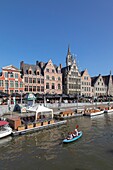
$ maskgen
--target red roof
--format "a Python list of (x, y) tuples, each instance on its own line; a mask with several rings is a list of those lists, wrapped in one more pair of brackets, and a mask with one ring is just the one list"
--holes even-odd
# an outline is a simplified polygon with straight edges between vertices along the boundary
[(3, 126), (9, 124), (7, 121), (0, 121), (0, 126)]

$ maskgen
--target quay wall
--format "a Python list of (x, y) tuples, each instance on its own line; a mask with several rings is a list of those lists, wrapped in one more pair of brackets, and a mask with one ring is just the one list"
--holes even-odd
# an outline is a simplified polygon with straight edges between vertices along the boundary
[[(80, 107), (84, 108), (85, 106), (88, 107), (96, 107), (98, 105), (104, 105), (108, 106), (108, 102), (101, 102), (103, 103), (99, 102), (94, 102), (96, 103), (62, 103), (58, 104), (60, 103), (56, 103), (50, 104), (52, 103), (46, 103), (46, 105), (48, 108), (52, 108), (53, 110), (57, 110), (61, 109), (65, 108), (63, 109), (70, 108), (75, 108), (73, 109), (82, 108)], [(8, 113), (13, 112), (14, 108), (14, 105), (10, 105), (10, 110), (8, 106), (9, 105), (0, 105), (0, 116), (2, 116), (4, 114)], [(113, 102), (110, 102), (110, 105), (113, 105)], [(40, 104), (36, 104), (34, 105), (38, 105)], [(24, 104), (23, 106), (25, 106)]]

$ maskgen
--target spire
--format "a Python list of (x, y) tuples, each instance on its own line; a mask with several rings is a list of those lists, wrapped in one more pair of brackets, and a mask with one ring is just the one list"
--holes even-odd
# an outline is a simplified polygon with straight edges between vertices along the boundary
[(111, 69), (110, 71), (110, 76), (111, 74)]
[(68, 44), (68, 55), (72, 54), (71, 53), (70, 50), (70, 46)]

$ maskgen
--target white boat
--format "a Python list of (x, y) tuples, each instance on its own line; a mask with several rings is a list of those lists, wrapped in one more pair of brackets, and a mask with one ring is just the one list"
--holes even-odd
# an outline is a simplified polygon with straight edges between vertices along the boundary
[(5, 137), (11, 135), (12, 132), (12, 128), (10, 127), (8, 122), (6, 121), (0, 121), (0, 139)]
[(113, 109), (107, 109), (109, 110), (104, 110), (104, 113), (109, 113), (113, 112)]
[(103, 109), (102, 111), (98, 109), (93, 109), (95, 110), (90, 110), (84, 113), (83, 115), (86, 116), (90, 116), (91, 117), (100, 115), (105, 113)]

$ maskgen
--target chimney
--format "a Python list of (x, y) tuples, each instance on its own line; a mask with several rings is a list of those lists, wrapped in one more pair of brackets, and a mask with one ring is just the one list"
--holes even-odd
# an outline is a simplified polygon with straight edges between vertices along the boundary
[(60, 69), (62, 69), (62, 64), (60, 64)]

